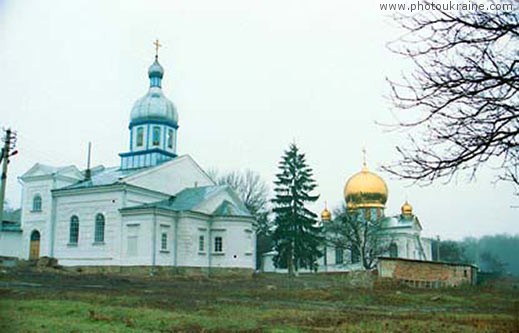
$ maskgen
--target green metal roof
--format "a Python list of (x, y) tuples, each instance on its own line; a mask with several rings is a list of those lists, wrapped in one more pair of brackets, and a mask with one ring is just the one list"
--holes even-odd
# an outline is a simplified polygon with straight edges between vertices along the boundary
[[(158, 208), (173, 211), (188, 211), (192, 210), (200, 204), (216, 194), (226, 190), (229, 187), (225, 185), (219, 185), (217, 186), (208, 186), (184, 189), (175, 196), (174, 196), (169, 199), (160, 201), (131, 207), (123, 208), (123, 210), (130, 210), (150, 208)], [(240, 207), (226, 200), (211, 214), (218, 216), (245, 216), (250, 217), (251, 215), (246, 209), (245, 207)]]
[(59, 189), (69, 189), (88, 188), (97, 186), (110, 185), (117, 183), (120, 179), (147, 169), (148, 168), (132, 169), (122, 169), (119, 167), (112, 167), (108, 168), (105, 168), (99, 171), (91, 170), (93, 171), (90, 180), (83, 180), (71, 185)]
[(239, 208), (236, 205), (226, 200), (213, 212), (213, 215), (218, 216), (250, 216), (250, 213)]

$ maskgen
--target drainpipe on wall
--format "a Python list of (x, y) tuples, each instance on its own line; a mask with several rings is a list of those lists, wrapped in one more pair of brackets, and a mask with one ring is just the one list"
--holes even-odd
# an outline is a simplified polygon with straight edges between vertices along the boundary
[(58, 198), (53, 198), (51, 193), (52, 206), (51, 207), (51, 225), (50, 232), (51, 230), (50, 241), (50, 257), (54, 257), (54, 250), (55, 236), (56, 222), (56, 218), (57, 202)]
[[(49, 255), (50, 257), (54, 257), (54, 250), (55, 236), (56, 222), (57, 198), (54, 198), (51, 189), (51, 194), (50, 196), (52, 204), (51, 206), (50, 227), (50, 244)], [(53, 182), (52, 189), (56, 189), (56, 175), (57, 174), (53, 173)]]
[(208, 259), (208, 276), (210, 276), (212, 263), (212, 222), (213, 224), (212, 216), (208, 221), (208, 243), (207, 247)]
[[(120, 220), (120, 233), (119, 231), (120, 236), (120, 240), (119, 261), (119, 272), (122, 272), (122, 268), (123, 256), (124, 256), (123, 251), (124, 245), (123, 247), (124, 238), (123, 240), (124, 225), (123, 218), (122, 214), (119, 214)], [(126, 184), (123, 185), (122, 201), (121, 199), (120, 209), (125, 208), (127, 205), (127, 191)]]
[(178, 218), (179, 220), (178, 212), (174, 219), (174, 240), (173, 238), (174, 244), (174, 264), (173, 262), (176, 271), (178, 272), (178, 262), (177, 260), (178, 256), (177, 251), (178, 253)]

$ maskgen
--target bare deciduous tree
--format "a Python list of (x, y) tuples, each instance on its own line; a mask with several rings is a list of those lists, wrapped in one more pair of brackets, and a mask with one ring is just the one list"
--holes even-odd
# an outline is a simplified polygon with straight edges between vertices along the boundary
[(242, 171), (232, 171), (224, 174), (220, 174), (213, 169), (209, 173), (218, 185), (228, 185), (235, 190), (238, 195), (252, 215), (256, 216), (261, 213), (267, 211), (269, 189), (267, 185), (263, 180), (259, 174), (249, 169)]
[(470, 10), (455, 12), (441, 10), (422, 11), (414, 15), (399, 15), (394, 18), (406, 33), (401, 38), (389, 44), (390, 49), (413, 61), (414, 71), (397, 81), (389, 80), (394, 103), (397, 108), (395, 128), (407, 132), (408, 142), (397, 147), (400, 160), (383, 168), (387, 171), (405, 179), (410, 179), (420, 183), (429, 183), (441, 178), (449, 180), (461, 171), (468, 172), (472, 180), (483, 163), (499, 167), (497, 178), (510, 181), (519, 187), (519, 8), (512, 2), (490, 1), (484, 6), (500, 5), (501, 10)]
[(382, 228), (381, 221), (377, 219), (365, 219), (356, 212), (348, 212), (344, 206), (333, 211), (335, 218), (331, 221), (325, 224), (326, 243), (334, 247), (349, 250), (352, 255), (352, 262), (360, 262), (365, 269), (372, 269), (376, 264), (377, 258), (388, 251), (388, 246), (387, 237), (385, 237)]

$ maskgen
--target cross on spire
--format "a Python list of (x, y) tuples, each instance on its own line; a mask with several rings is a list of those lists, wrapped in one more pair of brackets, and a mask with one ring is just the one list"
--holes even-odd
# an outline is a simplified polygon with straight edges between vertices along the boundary
[(162, 43), (161, 45), (159, 41), (157, 38), (153, 44), (155, 45), (156, 55), (155, 57), (158, 58), (158, 51), (161, 46), (162, 48)]

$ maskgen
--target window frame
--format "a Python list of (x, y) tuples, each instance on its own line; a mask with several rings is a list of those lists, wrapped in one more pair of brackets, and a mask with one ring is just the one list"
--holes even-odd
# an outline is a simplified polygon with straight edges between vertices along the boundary
[(104, 244), (105, 236), (106, 219), (104, 215), (102, 213), (98, 213), (95, 217), (94, 238), (94, 244)]
[(77, 215), (73, 215), (70, 219), (69, 224), (69, 245), (77, 245), (79, 242), (79, 218)]
[(223, 237), (221, 236), (215, 236), (214, 239), (214, 248), (213, 246), (214, 253), (223, 253)]
[(160, 250), (163, 251), (168, 251), (168, 233), (166, 232), (162, 232), (161, 235), (161, 246)]
[[(43, 202), (41, 195), (38, 193), (33, 196), (32, 205), (32, 212), (41, 212), (42, 210), (42, 200)], [(37, 205), (38, 203), (38, 207)]]
[(173, 136), (174, 134), (173, 129), (168, 129), (167, 132), (167, 148), (169, 149), (173, 149)]
[(199, 235), (198, 244), (198, 251), (201, 252), (205, 252), (205, 236), (203, 235)]
[(152, 129), (152, 146), (160, 146), (161, 128), (160, 126), (153, 126)]
[(136, 147), (140, 147), (144, 146), (144, 128), (142, 127), (137, 127), (136, 134)]
[(344, 249), (339, 247), (337, 248), (335, 248), (335, 264), (338, 265), (344, 264)]

